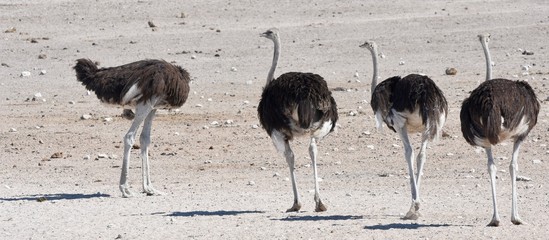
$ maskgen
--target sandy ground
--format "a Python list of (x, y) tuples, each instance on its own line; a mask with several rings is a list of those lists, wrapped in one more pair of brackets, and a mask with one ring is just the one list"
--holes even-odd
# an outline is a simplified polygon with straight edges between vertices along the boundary
[[(517, 1), (513, 0), (405, 1), (210, 1), (124, 0), (71, 1), (67, 0), (25, 1), (0, 0), (0, 146), (0, 239), (543, 239), (549, 231), (548, 146), (549, 112), (547, 98), (549, 71), (549, 5), (546, 0)], [(160, 111), (153, 125), (151, 156), (153, 184), (166, 195), (122, 198), (118, 188), (124, 134), (131, 123), (120, 117), (121, 109), (100, 104), (94, 94), (89, 95), (76, 79), (72, 68), (77, 58), (89, 58), (108, 67), (148, 58), (161, 58), (185, 67), (192, 74), (191, 93), (186, 104), (177, 111)], [(314, 213), (312, 170), (307, 152), (308, 138), (298, 139), (292, 143), (297, 159), (297, 179), (304, 206), (299, 213), (285, 213), (293, 201), (286, 162), (275, 150), (267, 134), (258, 126), (257, 105), (272, 58), (272, 42), (258, 36), (272, 26), (281, 30), (282, 55), (276, 75), (289, 71), (310, 71), (325, 76), (338, 104), (340, 117), (338, 129), (319, 144), (320, 191), (328, 212)], [(529, 182), (518, 182), (519, 212), (528, 225), (516, 226), (510, 223), (511, 190), (508, 166), (513, 145), (508, 141), (494, 149), (498, 167), (498, 196), (502, 227), (486, 227), (493, 213), (485, 153), (466, 144), (460, 133), (459, 113), (462, 100), (484, 79), (485, 69), (483, 53), (476, 36), (481, 33), (492, 33), (491, 47), (495, 77), (528, 80), (537, 93), (542, 106), (538, 124), (522, 146), (519, 163), (520, 175), (532, 178)], [(430, 75), (445, 93), (450, 110), (445, 130), (449, 135), (430, 145), (422, 186), (422, 218), (416, 221), (400, 220), (410, 205), (410, 192), (402, 144), (392, 131), (377, 132), (369, 105), (371, 68), (369, 52), (357, 46), (368, 39), (376, 40), (385, 56), (380, 62), (381, 78), (419, 72)], [(130, 182), (137, 193), (141, 190), (141, 165), (136, 150), (132, 156)], [(455, 77), (444, 74), (448, 66), (458, 69)], [(419, 139), (415, 135), (413, 141), (417, 148)], [(81, 120), (82, 115), (90, 115), (91, 119)]]

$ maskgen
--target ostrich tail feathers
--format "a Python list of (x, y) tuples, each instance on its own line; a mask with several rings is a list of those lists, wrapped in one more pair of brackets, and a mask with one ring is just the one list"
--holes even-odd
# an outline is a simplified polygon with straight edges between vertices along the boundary
[(88, 59), (79, 59), (78, 58), (77, 63), (74, 67), (74, 69), (76, 73), (77, 80), (87, 87), (93, 80), (94, 76), (98, 69), (96, 64), (90, 60)]

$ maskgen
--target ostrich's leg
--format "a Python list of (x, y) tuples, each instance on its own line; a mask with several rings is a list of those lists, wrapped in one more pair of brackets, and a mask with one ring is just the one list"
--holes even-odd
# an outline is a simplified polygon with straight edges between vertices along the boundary
[(426, 150), (428, 142), (428, 136), (422, 136), (421, 148), (420, 149), (416, 159), (417, 163), (417, 173), (416, 178), (417, 196), (418, 200), (420, 198), (420, 194), (419, 193), (421, 178), (423, 174), (423, 169), (426, 158)]
[(299, 195), (297, 188), (295, 176), (295, 161), (293, 151), (292, 151), (288, 141), (284, 135), (280, 131), (274, 130), (271, 135), (271, 138), (276, 148), (279, 152), (283, 153), (289, 166), (291, 183), (292, 183), (292, 188), (294, 196), (294, 200), (293, 204), (291, 208), (287, 209), (287, 212), (295, 212), (300, 210), (301, 206)]
[(318, 212), (322, 212), (327, 210), (327, 209), (321, 201), (319, 193), (318, 175), (317, 168), (316, 160), (317, 152), (316, 139), (312, 136), (310, 144), (309, 149), (310, 156), (312, 160), (313, 170), (315, 189), (315, 193), (314, 198), (316, 205), (315, 211)]
[(152, 122), (156, 113), (156, 109), (153, 109), (148, 115), (144, 122), (143, 128), (142, 132), (140, 136), (141, 152), (142, 163), (143, 187), (144, 192), (148, 195), (159, 195), (163, 194), (163, 193), (153, 188), (150, 178), (150, 171), (148, 153), (148, 148), (151, 142), (150, 138), (150, 134), (152, 126)]
[(152, 107), (141, 104), (136, 105), (136, 114), (131, 126), (129, 130), (126, 134), (124, 138), (124, 150), (123, 161), (120, 180), (119, 187), (122, 193), (123, 197), (130, 197), (134, 194), (131, 192), (127, 183), (127, 180), (129, 168), (130, 156), (131, 149), (134, 143), (137, 130), (146, 117), (147, 117), (152, 110)]
[(414, 164), (413, 166), (414, 160), (413, 149), (409, 141), (406, 126), (401, 128), (395, 128), (399, 134), (403, 143), (405, 150), (405, 156), (408, 166), (408, 170), (410, 178), (412, 201), (411, 208), (403, 218), (403, 219), (408, 220), (414, 220), (418, 219), (420, 215), (419, 210), (418, 212), (420, 203), (418, 197), (418, 192), (417, 188), (415, 175), (414, 170)]
[(511, 215), (512, 213), (511, 219), (512, 223), (516, 225), (524, 224), (524, 223), (520, 218), (517, 207), (517, 196), (516, 183), (516, 179), (518, 168), (518, 158), (521, 141), (516, 141), (514, 144), (511, 164), (510, 165), (509, 167), (512, 180), (512, 206)]
[(491, 186), (493, 201), (493, 216), (491, 222), (487, 225), (490, 226), (499, 226), (500, 222), (500, 218), (498, 212), (497, 206), (496, 189), (496, 174), (497, 168), (494, 162), (494, 160), (492, 154), (491, 148), (485, 148), (486, 153), (488, 158), (488, 170), (490, 177)]

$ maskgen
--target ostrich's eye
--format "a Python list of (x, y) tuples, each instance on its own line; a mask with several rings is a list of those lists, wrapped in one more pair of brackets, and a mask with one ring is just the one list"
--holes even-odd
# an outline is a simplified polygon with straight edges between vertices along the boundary
[(270, 35), (273, 33), (271, 30), (269, 30), (265, 32), (265, 34)]

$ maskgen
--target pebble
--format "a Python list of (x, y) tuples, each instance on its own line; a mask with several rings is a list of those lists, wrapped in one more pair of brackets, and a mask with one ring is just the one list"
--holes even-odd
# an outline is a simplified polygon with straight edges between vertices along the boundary
[(103, 120), (103, 122), (112, 122), (113, 120), (113, 118), (109, 117), (104, 117)]
[(85, 114), (81, 116), (80, 119), (82, 120), (86, 120), (91, 119), (92, 116), (88, 114)]
[(90, 160), (91, 158), (91, 156), (89, 155), (85, 155), (83, 158), (83, 160)]
[(40, 75), (44, 75), (48, 72), (45, 70), (41, 70), (39, 74)]
[(276, 171), (273, 175), (273, 177), (277, 177), (281, 175), (277, 172)]
[(75, 101), (69, 101), (68, 103), (72, 105), (73, 104), (75, 104)]
[(97, 157), (100, 158), (108, 158), (108, 155), (106, 154), (97, 154)]
[(373, 149), (372, 150), (376, 147), (373, 145), (367, 145), (368, 150), (369, 149)]
[(24, 72), (21, 72), (20, 76), (23, 77), (27, 77), (31, 76), (31, 72), (27, 71), (22, 71)]
[(355, 78), (358, 78), (359, 77), (359, 73), (356, 71), (354, 75)]
[(266, 170), (266, 167), (260, 167), (260, 170)]
[(207, 126), (203, 126), (203, 129), (209, 129), (209, 127)]
[(349, 116), (355, 116), (359, 113), (355, 110), (353, 110), (349, 112), (348, 115)]
[(252, 124), (252, 129), (256, 129), (260, 127), (259, 126), (255, 124), (253, 126)]
[(229, 119), (225, 121), (225, 125), (226, 124), (230, 125), (234, 123), (235, 122), (231, 119)]
[(253, 181), (249, 181), (248, 184), (250, 186), (254, 186), (255, 184), (255, 182)]
[(196, 55), (192, 55), (191, 58), (192, 59), (196, 59)]
[(535, 159), (531, 162), (534, 164), (540, 164), (541, 162), (541, 160), (537, 159)]
[(209, 124), (212, 125), (219, 125), (219, 124), (217, 121), (213, 121)]
[(231, 67), (231, 71), (234, 72), (238, 71), (237, 70), (237, 68), (233, 67)]
[(10, 128), (9, 132), (17, 132), (17, 129), (15, 128)]
[(252, 85), (253, 83), (253, 81), (249, 80), (247, 82), (246, 80), (246, 85)]
[(447, 76), (448, 75), (456, 75), (457, 73), (457, 69), (453, 68), (447, 68), (445, 72)]
[(34, 94), (34, 98), (42, 98), (43, 97), (41, 93), (39, 92)]

